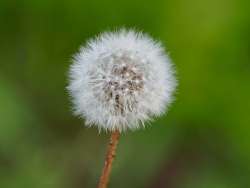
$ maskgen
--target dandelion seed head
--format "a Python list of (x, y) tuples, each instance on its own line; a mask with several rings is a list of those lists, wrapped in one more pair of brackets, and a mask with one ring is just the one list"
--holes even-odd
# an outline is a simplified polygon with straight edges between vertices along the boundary
[(176, 82), (172, 65), (169, 59), (160, 43), (156, 42), (147, 35), (130, 30), (122, 30), (115, 32), (110, 32), (102, 34), (88, 42), (86, 46), (82, 47), (78, 53), (74, 57), (73, 63), (70, 68), (70, 82), (68, 87), (73, 103), (75, 114), (84, 118), (89, 126), (94, 125), (101, 129), (110, 131), (119, 130), (120, 132), (129, 129), (136, 129), (144, 125), (144, 122), (155, 116), (158, 116), (165, 112), (172, 99), (173, 92), (176, 86)]

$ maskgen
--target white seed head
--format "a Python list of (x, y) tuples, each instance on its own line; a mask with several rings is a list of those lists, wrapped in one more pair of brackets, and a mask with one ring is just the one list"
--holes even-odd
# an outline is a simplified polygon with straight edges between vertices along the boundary
[(153, 40), (147, 35), (130, 30), (118, 30), (120, 31), (103, 33), (94, 39), (88, 41), (87, 45), (81, 48), (79, 52), (74, 56), (73, 63), (70, 68), (70, 81), (68, 89), (72, 98), (74, 110), (75, 114), (86, 119), (86, 125), (93, 125), (98, 126), (99, 130), (104, 129), (110, 131), (119, 130), (120, 132), (129, 129), (135, 129), (140, 127), (140, 125), (144, 126), (144, 122), (155, 116), (158, 116), (165, 112), (172, 99), (172, 95), (176, 85), (176, 80), (174, 76), (174, 71), (171, 63), (163, 48), (160, 43)]

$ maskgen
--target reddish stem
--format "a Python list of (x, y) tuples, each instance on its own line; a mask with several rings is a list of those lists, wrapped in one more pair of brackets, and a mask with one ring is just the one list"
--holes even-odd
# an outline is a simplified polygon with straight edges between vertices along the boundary
[(116, 131), (111, 134), (111, 136), (110, 141), (108, 146), (107, 151), (105, 162), (101, 176), (99, 181), (98, 188), (106, 188), (108, 183), (111, 170), (112, 166), (112, 163), (114, 159), (116, 154), (116, 150), (120, 135), (119, 131)]

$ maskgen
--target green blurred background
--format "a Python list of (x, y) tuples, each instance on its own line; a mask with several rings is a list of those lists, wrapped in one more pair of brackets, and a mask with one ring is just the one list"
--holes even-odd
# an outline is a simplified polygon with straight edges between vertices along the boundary
[(66, 91), (67, 75), (71, 57), (86, 40), (105, 30), (122, 27), (132, 27), (147, 32), (157, 39), (162, 41), (174, 62), (178, 73), (179, 85), (175, 101), (167, 115), (158, 119), (144, 130), (126, 133), (122, 135), (112, 173), (110, 188), (250, 188), (250, 41), (250, 4), (248, 0), (156, 0), (152, 1), (142, 0), (109, 0), (97, 1), (73, 0), (69, 1), (57, 0), (26, 0), (20, 1), (0, 0), (0, 188), (85, 188), (96, 187), (103, 164), (105, 151), (109, 135), (99, 134), (95, 128), (84, 128), (84, 121), (72, 116), (69, 98)]

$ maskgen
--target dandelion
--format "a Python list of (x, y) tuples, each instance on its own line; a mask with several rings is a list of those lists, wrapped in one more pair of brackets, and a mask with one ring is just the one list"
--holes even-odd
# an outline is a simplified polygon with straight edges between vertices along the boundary
[(111, 141), (109, 146), (103, 173), (100, 180), (99, 187), (106, 187), (119, 136), (121, 132), (128, 130), (134, 130), (145, 126), (144, 122), (161, 115), (165, 112), (172, 101), (172, 96), (176, 86), (173, 67), (169, 58), (165, 53), (164, 49), (160, 43), (155, 41), (145, 34), (131, 30), (118, 30), (120, 31), (103, 33), (94, 39), (88, 41), (73, 58), (73, 63), (70, 68), (70, 82), (68, 87), (72, 100), (75, 115), (85, 118), (87, 126), (95, 126), (100, 130), (111, 131)]

